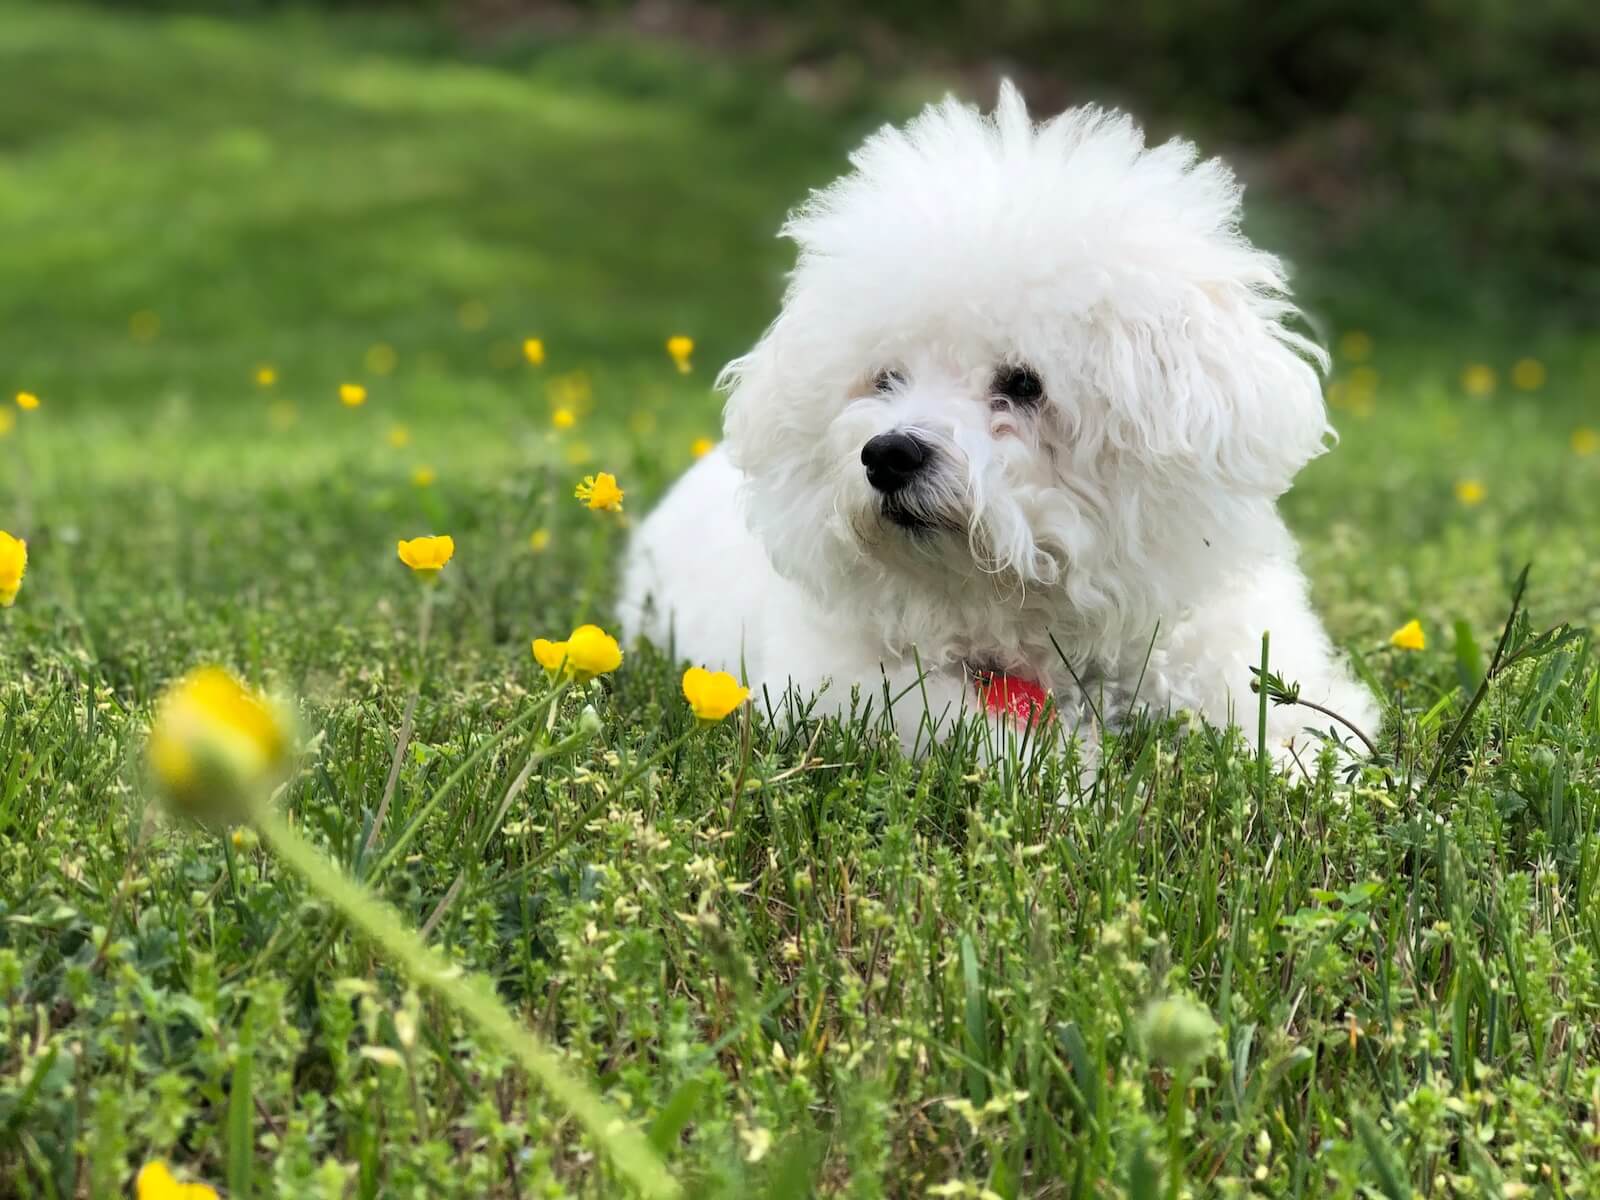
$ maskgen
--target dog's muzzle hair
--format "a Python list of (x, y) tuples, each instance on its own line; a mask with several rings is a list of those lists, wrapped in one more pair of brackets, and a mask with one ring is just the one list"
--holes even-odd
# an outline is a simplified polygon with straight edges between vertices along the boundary
[(936, 447), (913, 431), (895, 430), (871, 437), (863, 446), (860, 455), (868, 483), (881, 499), (878, 510), (884, 520), (906, 531), (920, 533), (942, 530), (953, 531), (965, 527), (952, 516), (955, 499), (949, 481), (944, 478), (948, 468)]

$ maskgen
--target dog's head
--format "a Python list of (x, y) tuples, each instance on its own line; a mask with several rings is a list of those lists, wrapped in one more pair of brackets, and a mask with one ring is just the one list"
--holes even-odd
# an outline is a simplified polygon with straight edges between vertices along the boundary
[(1236, 540), (1323, 445), (1327, 432), (1314, 346), (1283, 324), (1294, 316), (1278, 260), (1252, 247), (1238, 231), (1240, 189), (1225, 166), (1178, 140), (1150, 149), (1129, 117), (1080, 108), (1036, 127), (1008, 85), (992, 118), (949, 100), (901, 128), (876, 132), (852, 158), (854, 170), (795, 211), (783, 230), (800, 248), (782, 311), (755, 348), (728, 368), (727, 448), (748, 477), (749, 518), (781, 571), (823, 598), (912, 615), (922, 634), (939, 633), (936, 614), (966, 607), (955, 622), (1003, 612), (1016, 596), (1048, 591), (1054, 608), (1097, 630), (1151, 619)]

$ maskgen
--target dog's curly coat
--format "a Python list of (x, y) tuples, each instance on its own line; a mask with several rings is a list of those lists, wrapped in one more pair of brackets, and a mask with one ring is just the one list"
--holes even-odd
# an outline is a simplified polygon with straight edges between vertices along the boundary
[[(1278, 259), (1251, 246), (1238, 229), (1241, 191), (1228, 167), (1179, 139), (1151, 149), (1130, 117), (1089, 106), (1036, 126), (1008, 84), (992, 117), (949, 99), (905, 126), (878, 131), (852, 156), (853, 171), (809, 199), (783, 227), (800, 251), (781, 312), (754, 349), (727, 367), (726, 444), (699, 461), (640, 527), (629, 551), (621, 612), (627, 637), (648, 636), (695, 662), (739, 672), (773, 697), (824, 690), (824, 704), (844, 708), (857, 684), (865, 698), (895, 696), (896, 722), (908, 744), (925, 736), (924, 709), (940, 728), (961, 710), (982, 709), (973, 676), (995, 670), (1045, 684), (1072, 726), (1085, 707), (1079, 682), (1115, 713), (1137, 703), (1196, 712), (1218, 725), (1256, 710), (1249, 684), (1266, 629), (1274, 671), (1359, 725), (1371, 727), (1376, 706), (1339, 660), (1310, 605), (1292, 539), (1274, 506), (1298, 470), (1330, 443), (1320, 387), (1321, 349), (1286, 326), (1296, 316)], [(1276, 753), (1308, 723), (1303, 709), (1274, 710), (1268, 734)]]

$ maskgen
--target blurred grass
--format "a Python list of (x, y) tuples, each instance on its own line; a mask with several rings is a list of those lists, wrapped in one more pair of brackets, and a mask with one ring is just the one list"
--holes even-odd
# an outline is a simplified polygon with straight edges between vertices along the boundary
[[(594, 44), (536, 57), (514, 70), (452, 62), (420, 44), (374, 47), (369, 22), (313, 23), (286, 17), (236, 25), (190, 15), (147, 20), (58, 8), (10, 7), (0, 25), (1, 216), (10, 234), (0, 332), (7, 370), (68, 402), (127, 404), (180, 377), (209, 413), (229, 409), (255, 360), (279, 362), (287, 381), (360, 375), (359, 350), (379, 339), (404, 348), (407, 363), (483, 371), (495, 342), (541, 329), (561, 362), (604, 360), (614, 370), (653, 360), (666, 329), (708, 330), (704, 354), (726, 357), (759, 327), (783, 260), (770, 235), (789, 200), (830, 172), (848, 135), (766, 95), (752, 80), (663, 50)], [(154, 310), (163, 323), (158, 354), (125, 337), (131, 313)], [(488, 308), (488, 324), (461, 338), (454, 317), (469, 301)]]
[[(149, 697), (194, 661), (217, 658), (303, 698), (315, 748), (282, 805), (300, 826), (355, 870), (412, 668), (424, 677), (417, 738), (396, 798), (396, 826), (529, 695), (528, 640), (607, 613), (624, 528), (570, 500), (583, 471), (616, 470), (640, 514), (718, 425), (711, 375), (771, 318), (788, 253), (771, 232), (805, 187), (828, 180), (885, 96), (839, 117), (791, 98), (759, 72), (654, 43), (581, 37), (464, 60), (427, 25), (382, 15), (135, 18), (104, 9), (4, 4), (0, 20), (0, 386), (43, 398), (0, 443), (0, 526), (29, 537), (32, 560), (22, 596), (0, 621), (0, 770), (1, 932), (0, 1165), (107, 1194), (148, 1151), (222, 1174), (230, 1033), (251, 1014), (260, 1119), (241, 1134), (279, 1195), (341, 1195), (316, 1172), (440, 1194), (516, 1194), (519, 1170), (599, 1196), (607, 1186), (557, 1116), (504, 1099), (504, 1065), (435, 1011), (406, 1074), (379, 1070), (351, 1048), (392, 1048), (395, 1015), (416, 1002), (262, 854), (166, 826), (141, 843), (140, 740)], [(1155, 990), (1192, 987), (1224, 1027), (1234, 1069), (1194, 1112), (1191, 1178), (1267, 1165), (1277, 1193), (1356, 1187), (1364, 1169), (1345, 1121), (1361, 1106), (1381, 1110), (1415, 1186), (1440, 1165), (1427, 1089), (1487, 1064), (1512, 1105), (1467, 1107), (1512, 1176), (1541, 1154), (1577, 1180), (1592, 1076), (1595, 780), (1594, 673), (1588, 657), (1510, 679), (1478, 716), (1455, 790), (1421, 797), (1277, 782), (1256, 808), (1254, 767), (1220, 741), (1131, 741), (1086, 806), (1062, 811), (1039, 781), (978, 772), (958, 753), (913, 765), (849, 724), (808, 747), (779, 727), (705, 732), (666, 768), (625, 785), (628, 766), (691, 730), (670, 664), (638, 652), (594, 699), (605, 748), (553, 764), (514, 810), (491, 817), (517, 760), (488, 756), (384, 883), (385, 897), (420, 924), (459, 876), (464, 888), (436, 932), (640, 1119), (678, 1107), (695, 1115), (674, 1162), (707, 1195), (749, 1195), (822, 1168), (828, 1190), (903, 1195), (960, 1176), (1011, 1194), (1087, 1194), (1095, 1178), (1135, 1178), (1168, 1105), (1131, 1020)], [(1599, 424), (1600, 348), (1591, 335), (1433, 322), (1364, 285), (1365, 263), (1299, 261), (1336, 348), (1359, 326), (1371, 351), (1338, 354), (1332, 394), (1342, 441), (1285, 500), (1330, 629), (1372, 661), (1404, 727), (1401, 760), (1423, 770), (1460, 705), (1461, 633), (1492, 646), (1516, 566), (1532, 559), (1537, 623), (1600, 619), (1600, 457), (1573, 450), (1573, 430)], [(426, 661), (414, 662), (414, 598), (393, 541), (430, 530), (457, 537)], [(554, 432), (549, 413), (580, 371), (589, 382), (576, 429)], [(1256, 229), (1303, 231), (1306, 216), (1251, 193)], [(1418, 615), (1431, 641), (1423, 656), (1386, 650), (1388, 632)], [(662, 342), (679, 331), (698, 340), (692, 374), (673, 371)], [(959, 1120), (952, 1101), (992, 1094), (1004, 1111)], [(22, 1067), (59, 1051), (25, 1109)], [(119, 925), (110, 901), (126, 877), (136, 898)], [(1514, 363), (1542, 363), (1538, 387), (1514, 386)], [(114, 971), (87, 967), (109, 925)], [(367, 385), (365, 407), (339, 406), (344, 381)], [(1463, 387), (1469, 364), (1491, 368), (1493, 387)], [(1568, 1057), (1544, 1052), (1560, 1011)], [(545, 340), (545, 366), (523, 361), (526, 336)], [(754, 1159), (761, 1128), (792, 1137)]]

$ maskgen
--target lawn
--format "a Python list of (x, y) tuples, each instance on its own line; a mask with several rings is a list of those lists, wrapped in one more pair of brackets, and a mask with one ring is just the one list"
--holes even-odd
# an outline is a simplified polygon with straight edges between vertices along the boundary
[[(1587, 637), (1542, 644), (1540, 630), (1600, 618), (1599, 341), (1572, 333), (1456, 327), (1316, 281), (1359, 278), (1359, 262), (1319, 272), (1314, 238), (1298, 255), (1336, 364), (1329, 390), (1342, 440), (1285, 499), (1322, 612), (1390, 703), (1378, 763), (1345, 777), (1266, 776), (1235, 733), (1185, 737), (1157, 722), (1115, 736), (1085, 793), (1062, 807), (1048, 777), (953, 750), (908, 762), (871, 722), (775, 725), (755, 711), (699, 728), (678, 691), (680, 663), (631, 647), (620, 671), (552, 698), (528, 642), (606, 624), (625, 530), (719, 426), (712, 376), (773, 314), (787, 251), (771, 237), (784, 208), (838, 171), (851, 140), (905, 95), (829, 113), (790, 97), (763, 73), (658, 45), (577, 36), (465, 57), (426, 27), (378, 16), (224, 19), (7, 3), (0, 16), (0, 527), (29, 540), (30, 568), (15, 605), (0, 616), (0, 1196), (126, 1196), (138, 1166), (157, 1158), (233, 1197), (629, 1195), (611, 1129), (592, 1135), (517, 1065), (509, 1042), (470, 1024), (439, 978), (402, 963), (253, 830), (207, 829), (153, 807), (143, 743), (156, 696), (194, 664), (220, 662), (293, 704), (303, 752), (274, 806), (289, 825), (467, 972), (641, 1131), (687, 1195), (1029, 1196), (1284, 1195), (1585, 1195), (1600, 1185), (1600, 676)], [(452, 533), (457, 556), (427, 594), (394, 557), (397, 538)], [(571, 491), (595, 470), (614, 471), (628, 493), (622, 515), (588, 512)], [(415, 723), (382, 823), (376, 818), (414, 685)], [(1216, 1023), (1175, 1048), (1171, 999)], [(1524, 562), (1532, 581), (1485, 686)], [(697, 342), (687, 374), (663, 348), (673, 333)], [(1388, 644), (1415, 617), (1428, 639), (1420, 652)], [(1265, 227), (1297, 229), (1294, 213), (1265, 208)]]

